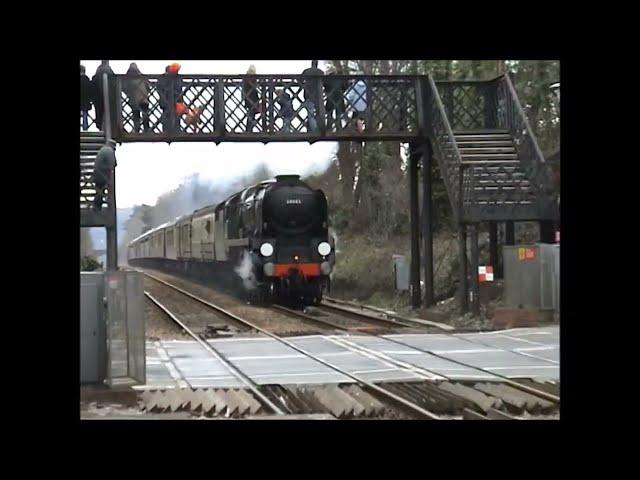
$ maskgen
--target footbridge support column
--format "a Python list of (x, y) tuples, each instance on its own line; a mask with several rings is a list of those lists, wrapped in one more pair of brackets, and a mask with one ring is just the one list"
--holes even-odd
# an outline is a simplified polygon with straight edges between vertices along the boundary
[(471, 294), (471, 311), (474, 317), (478, 317), (480, 313), (479, 286), (478, 270), (479, 264), (479, 253), (478, 230), (478, 223), (474, 223), (469, 226), (471, 246), (470, 272)]
[(411, 260), (410, 279), (411, 301), (413, 308), (419, 308), (421, 304), (420, 273), (420, 247), (419, 240), (420, 230), (419, 207), (418, 182), (418, 164), (421, 153), (419, 145), (414, 144), (410, 144), (409, 161), (410, 220), (411, 224)]
[(458, 242), (459, 264), (459, 289), (458, 293), (460, 306), (460, 311), (462, 314), (467, 313), (469, 308), (468, 303), (468, 293), (467, 270), (466, 239), (467, 234), (466, 229), (466, 225), (460, 222), (458, 232)]
[(423, 236), (424, 254), (423, 258), (424, 274), (424, 306), (427, 308), (434, 304), (434, 287), (433, 264), (433, 207), (432, 203), (433, 199), (432, 180), (432, 151), (429, 143), (424, 143), (422, 147), (422, 168), (423, 190), (423, 213), (422, 217), (423, 221)]

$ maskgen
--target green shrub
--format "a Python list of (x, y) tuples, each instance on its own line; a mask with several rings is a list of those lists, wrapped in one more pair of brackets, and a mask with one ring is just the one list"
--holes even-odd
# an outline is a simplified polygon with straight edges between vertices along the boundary
[(94, 271), (103, 269), (103, 264), (93, 257), (89, 256), (81, 256), (80, 271)]

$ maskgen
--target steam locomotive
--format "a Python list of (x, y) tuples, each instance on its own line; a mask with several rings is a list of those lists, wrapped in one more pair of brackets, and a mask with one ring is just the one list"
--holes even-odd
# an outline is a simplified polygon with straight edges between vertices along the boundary
[(313, 190), (296, 175), (280, 175), (234, 194), (219, 204), (203, 208), (146, 232), (135, 239), (128, 246), (127, 257), (129, 265), (177, 270), (208, 277), (235, 276), (236, 280), (241, 281), (251, 299), (259, 301), (293, 300), (309, 304), (319, 303), (324, 291), (329, 288), (329, 277), (335, 265), (334, 240), (329, 234), (327, 200), (322, 190)]

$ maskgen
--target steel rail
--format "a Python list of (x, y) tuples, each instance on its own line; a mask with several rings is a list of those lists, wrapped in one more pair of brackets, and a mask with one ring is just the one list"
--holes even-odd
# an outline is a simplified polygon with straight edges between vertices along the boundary
[(194, 339), (214, 357), (224, 365), (229, 371), (252, 391), (258, 398), (278, 415), (287, 415), (284, 411), (277, 406), (259, 390), (259, 386), (250, 378), (243, 373), (216, 351), (213, 347), (203, 340), (188, 327), (163, 305), (148, 292), (145, 289), (144, 294), (148, 298), (157, 306), (175, 323)]
[[(328, 310), (337, 312), (344, 315), (350, 315), (359, 319), (364, 319), (373, 323), (385, 324), (385, 326), (397, 326), (410, 328), (420, 325), (418, 324), (414, 325), (392, 318), (385, 318), (379, 317), (362, 312), (351, 310), (334, 305), (330, 305), (323, 303), (317, 307), (321, 310)], [(426, 328), (425, 324), (420, 326)]]
[(300, 353), (325, 366), (352, 379), (371, 390), (375, 391), (396, 403), (401, 405), (415, 414), (428, 419), (440, 420), (440, 417), (425, 409), (391, 392), (356, 375), (350, 373), (310, 353), (287, 340), (260, 327), (247, 320), (240, 317), (216, 305), (186, 291), (147, 272), (143, 272), (143, 274), (203, 304), (224, 315), (248, 326), (263, 334), (268, 336)]
[[(364, 331), (361, 331), (361, 333), (385, 340), (420, 352), (429, 354), (444, 360), (475, 370), (480, 371), (486, 374), (500, 378), (505, 383), (513, 387), (544, 399), (556, 404), (560, 404), (560, 397), (519, 383), (503, 375), (472, 365), (435, 353), (433, 351), (413, 346), (399, 340)], [(347, 327), (331, 323), (325, 320), (319, 319), (309, 316), (304, 313), (278, 306), (278, 308), (290, 314), (309, 320), (326, 323), (345, 331), (350, 331)], [(451, 381), (455, 381), (446, 375), (406, 362), (415, 367)], [(457, 338), (448, 333), (441, 334)], [(461, 339), (473, 343), (471, 340), (463, 338)], [(356, 312), (348, 311), (348, 313), (353, 313), (358, 316)], [(403, 368), (407, 368), (399, 364), (397, 365)], [(342, 311), (340, 308), (335, 309)], [(365, 318), (370, 318), (364, 315)]]
[[(447, 331), (455, 330), (455, 328), (445, 324), (423, 319), (416, 319), (403, 316), (391, 311), (369, 305), (359, 304), (331, 297), (325, 296), (321, 305), (328, 306), (326, 302), (334, 303), (339, 305), (343, 305), (363, 310), (367, 310), (384, 315), (388, 318), (393, 318), (400, 321), (424, 327), (432, 327)], [(338, 305), (336, 308), (340, 308)]]
[(306, 322), (313, 323), (317, 325), (321, 325), (323, 327), (329, 327), (344, 331), (353, 331), (349, 329), (349, 328), (326, 319), (318, 318), (302, 313), (281, 305), (274, 304), (270, 306), (271, 309), (276, 310), (283, 312), (288, 315), (296, 318), (301, 319)]
[[(353, 331), (361, 331), (356, 328), (349, 327), (335, 323), (330, 320), (314, 317), (308, 314), (283, 306), (283, 305), (274, 304), (269, 307), (283, 312), (291, 316), (302, 319), (305, 321), (312, 322), (335, 328), (340, 330), (352, 332)], [(410, 325), (406, 325), (385, 319), (372, 318), (372, 317), (365, 314), (361, 315), (357, 312), (343, 311), (340, 309), (336, 309), (343, 315), (353, 313), (353, 317), (357, 317), (354, 321), (361, 322), (367, 322), (378, 327), (380, 323), (388, 323), (382, 326), (384, 327), (410, 327)], [(323, 311), (324, 304), (316, 307), (319, 310)], [(387, 324), (391, 322), (391, 326)]]

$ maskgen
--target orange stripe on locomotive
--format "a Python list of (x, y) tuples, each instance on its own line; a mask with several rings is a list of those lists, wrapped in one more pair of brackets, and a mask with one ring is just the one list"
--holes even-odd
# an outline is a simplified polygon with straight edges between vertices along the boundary
[(277, 277), (281, 277), (288, 276), (291, 270), (297, 270), (301, 275), (309, 277), (317, 276), (321, 275), (320, 267), (320, 263), (288, 263), (284, 264), (274, 264), (274, 271), (272, 276)]

